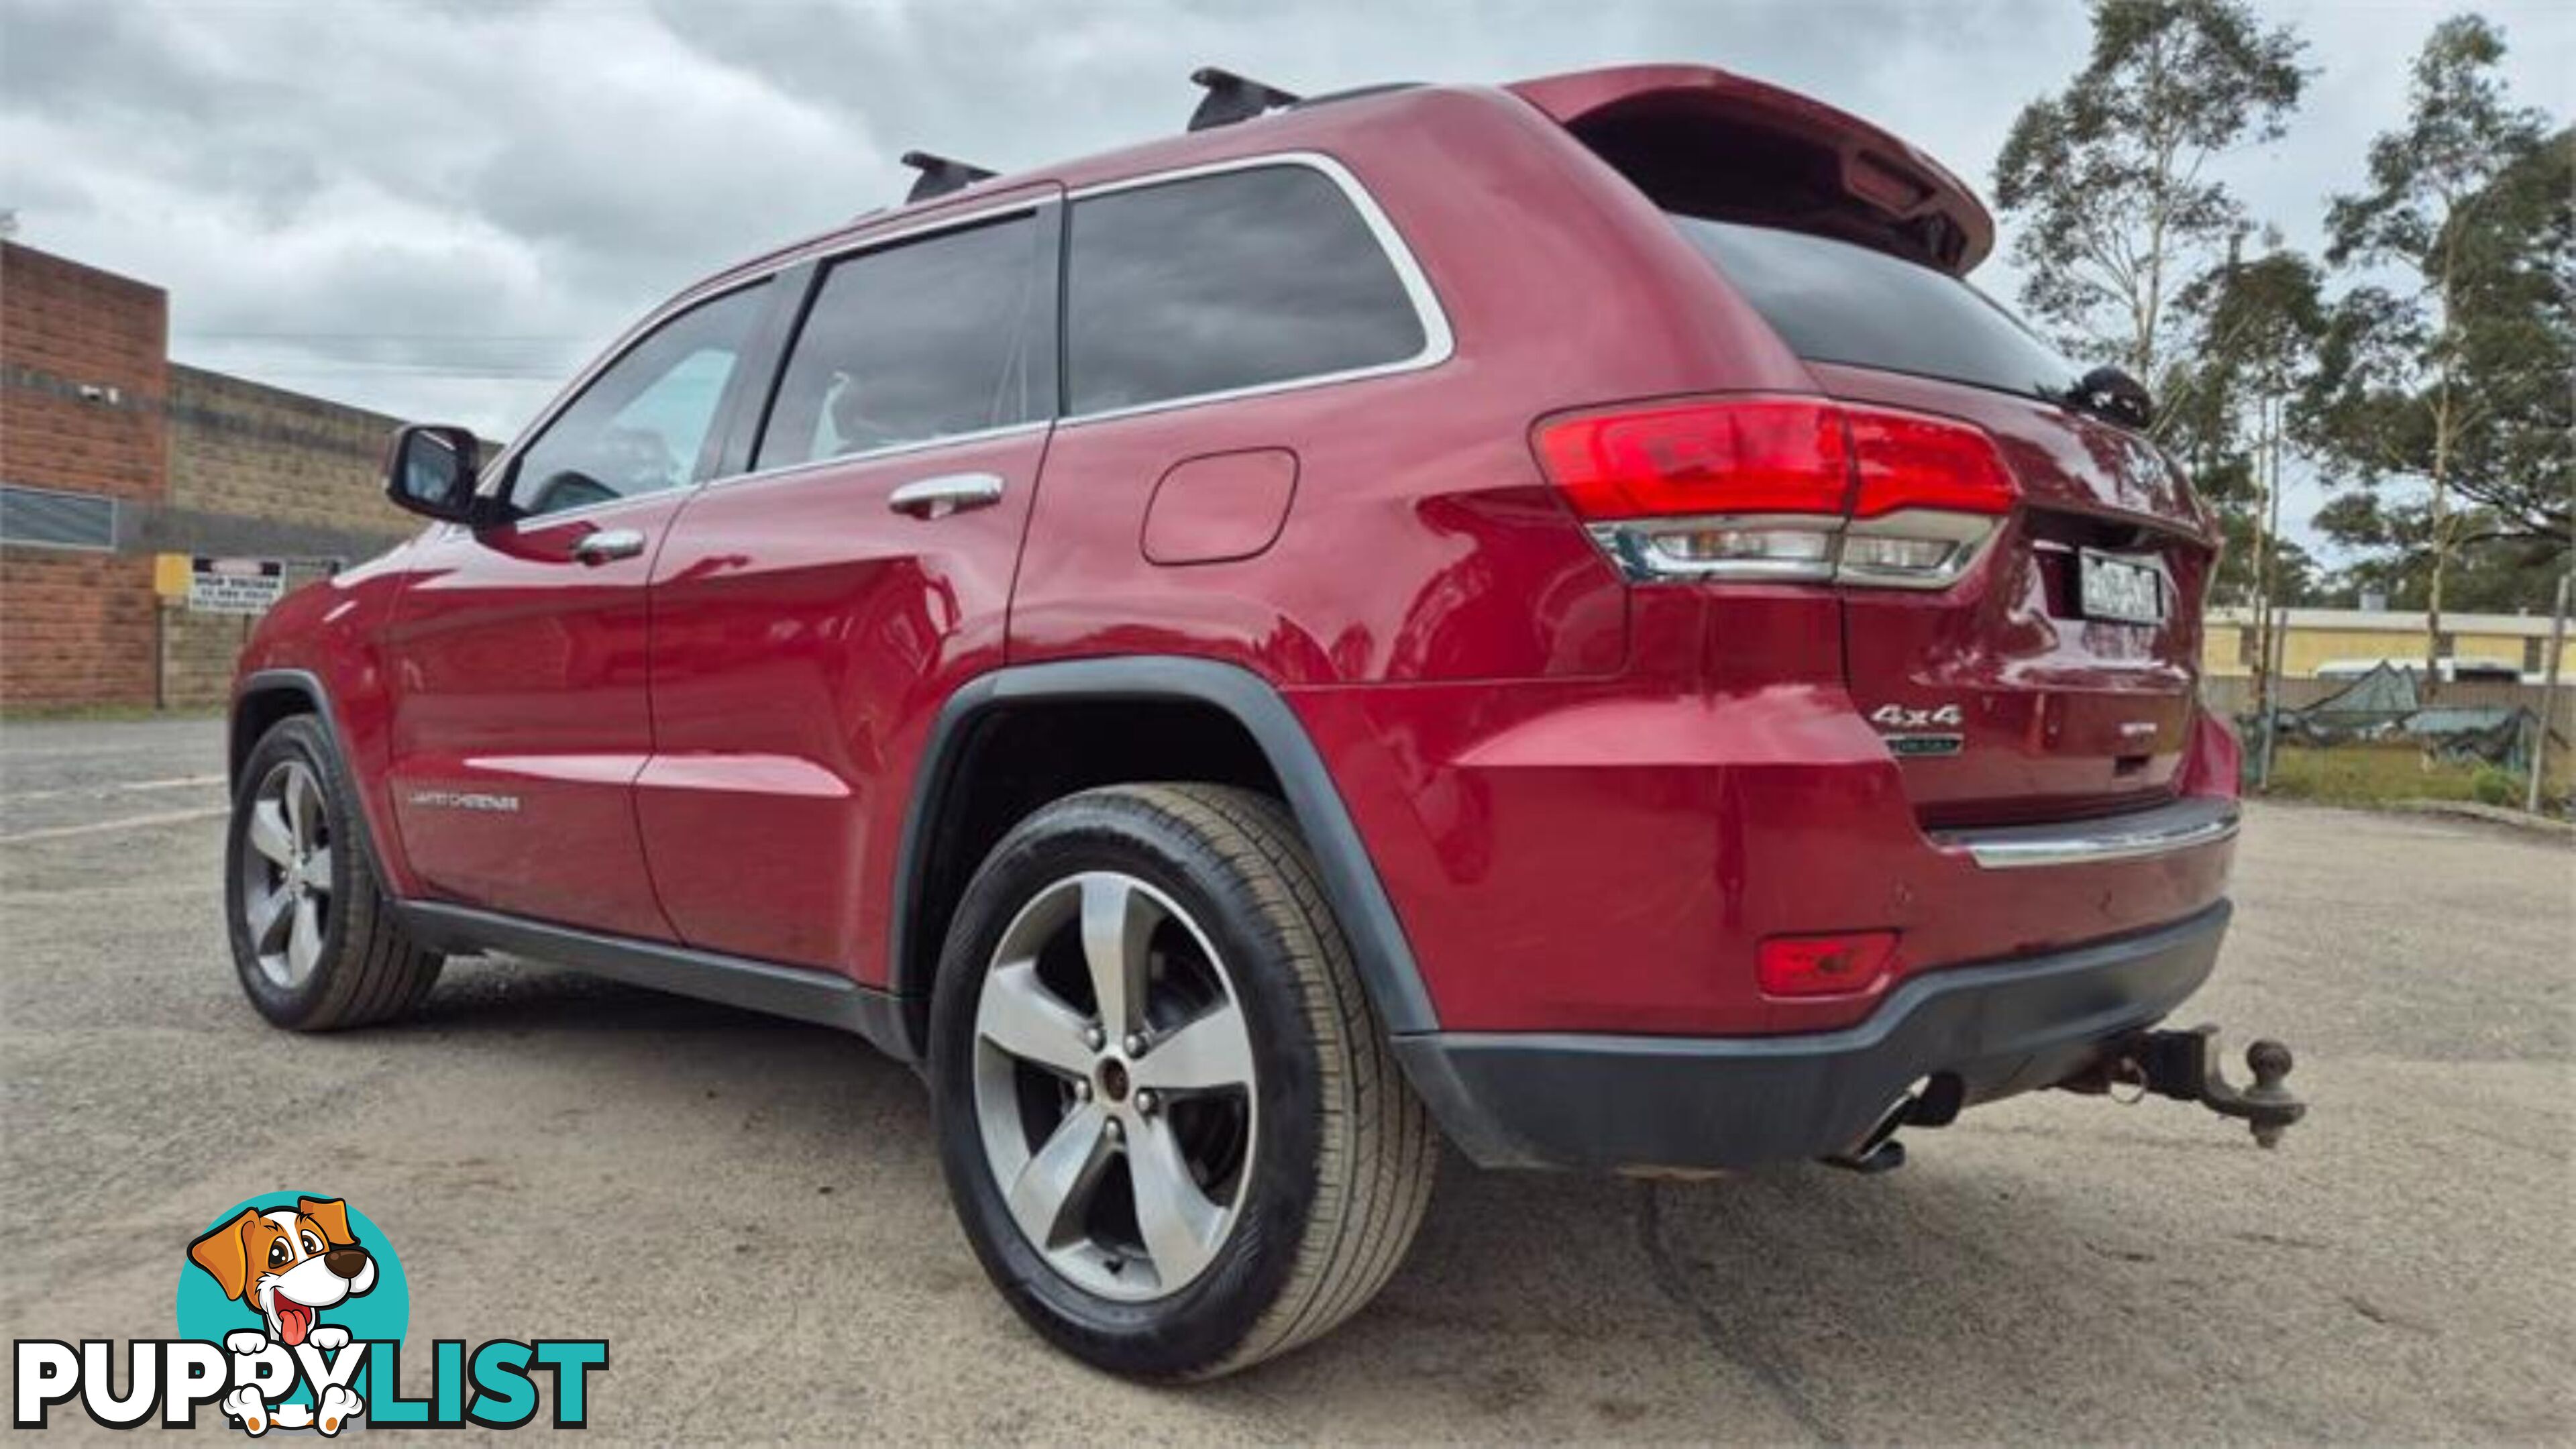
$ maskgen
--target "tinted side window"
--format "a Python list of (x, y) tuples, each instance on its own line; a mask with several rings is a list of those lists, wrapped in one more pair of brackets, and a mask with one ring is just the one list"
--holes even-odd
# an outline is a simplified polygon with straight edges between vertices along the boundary
[(1806, 360), (1878, 368), (2040, 397), (2062, 390), (2082, 371), (1968, 283), (1932, 268), (1842, 241), (1777, 229), (1676, 215), (1672, 219), (1684, 236), (1716, 266), (1794, 352)]
[(769, 293), (764, 282), (701, 304), (663, 324), (602, 372), (519, 454), (509, 498), (520, 515), (538, 515), (671, 489), (696, 480), (726, 386)]
[(1044, 231), (1033, 217), (1023, 216), (853, 256), (830, 267), (794, 344), (755, 464), (763, 469), (977, 431), (1048, 416), (1052, 411), (1055, 372), (1046, 259), (1038, 254)]
[(1421, 319), (1389, 259), (1349, 199), (1331, 179), (1308, 167), (1283, 164), (1174, 181), (1083, 199), (1071, 207), (1066, 309), (1070, 409), (1080, 414), (1399, 362), (1417, 355), (1426, 344)]

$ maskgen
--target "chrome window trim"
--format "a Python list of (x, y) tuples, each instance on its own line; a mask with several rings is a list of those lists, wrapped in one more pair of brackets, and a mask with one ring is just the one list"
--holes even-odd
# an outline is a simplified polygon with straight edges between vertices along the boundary
[(831, 468), (891, 458), (943, 448), (997, 440), (1046, 430), (1053, 425), (1053, 418), (1043, 418), (1017, 423), (895, 444), (733, 474), (709, 480), (702, 487), (709, 490), (773, 482)]
[[(833, 234), (772, 257), (755, 271), (728, 274), (685, 290), (633, 324), (561, 388), (556, 395), (481, 472), (478, 493), (491, 498), (521, 454), (595, 379), (666, 322), (690, 309), (738, 291), (775, 282), (783, 272), (807, 263), (826, 265), (899, 243), (1093, 197), (1239, 171), (1298, 165), (1322, 174), (1337, 187), (1371, 233), (1414, 308), (1425, 342), (1413, 356), (1385, 363), (1084, 413), (1067, 413), (1052, 405), (1045, 417), (989, 429), (936, 437), (684, 484), (677, 492), (766, 480), (837, 464), (847, 464), (1055, 426), (1070, 426), (1426, 370), (1449, 360), (1455, 353), (1455, 333), (1420, 261), (1364, 184), (1336, 158), (1309, 149), (1263, 153), (1117, 178), (1067, 190), (1038, 177), (1024, 185), (1054, 187), (1040, 195), (1019, 195), (957, 212), (936, 214), (861, 235)], [(552, 519), (576, 516), (614, 503), (540, 516)], [(1063, 300), (1059, 297), (1057, 335), (1061, 345)]]
[(1930, 837), (1941, 849), (1966, 852), (1980, 869), (2006, 870), (2103, 863), (2159, 856), (2231, 840), (2239, 831), (2241, 814), (2237, 800), (2220, 797), (2191, 797), (2127, 815), (2036, 825), (1936, 831)]
[[(1320, 152), (1300, 150), (1265, 153), (1095, 183), (1067, 192), (1068, 206), (1093, 197), (1248, 170), (1298, 165), (1323, 175), (1339, 189), (1370, 232), (1412, 305), (1423, 334), (1423, 346), (1412, 356), (1383, 363), (1105, 409), (1062, 415), (1058, 424), (1069, 427), (1127, 417), (1401, 374), (1439, 366), (1455, 353), (1455, 336), (1438, 297), (1415, 255), (1367, 188), (1339, 160)], [(1073, 239), (1068, 226), (1066, 245), (1069, 258)]]
[[(894, 244), (1019, 213), (1036, 215), (1041, 208), (1062, 203), (1064, 193), (1058, 188), (1038, 196), (1023, 196), (955, 213), (928, 216), (906, 225), (858, 236), (837, 233), (770, 258), (755, 271), (732, 273), (701, 283), (669, 299), (617, 336), (589, 365), (574, 375), (545, 407), (479, 474), (478, 495), (496, 496), (499, 483), (529, 443), (535, 440), (598, 376), (666, 322), (698, 306), (746, 289), (775, 282), (783, 273), (808, 262), (829, 263)], [(691, 491), (706, 486), (760, 475), (745, 473), (683, 484), (677, 491)], [(561, 517), (587, 510), (568, 510), (543, 517)], [(951, 435), (931, 442), (956, 441), (963, 435)], [(853, 454), (826, 461), (847, 461), (860, 455)], [(1043, 425), (1044, 420), (1012, 427)]]
[[(507, 529), (521, 531), (552, 526), (557, 523), (611, 515), (621, 510), (658, 501), (673, 502), (683, 499), (694, 493), (699, 485), (683, 484), (674, 487), (621, 496), (591, 504), (549, 512), (527, 514), (486, 525), (487, 530)], [(448, 523), (443, 527), (471, 534), (479, 531), (460, 523)]]

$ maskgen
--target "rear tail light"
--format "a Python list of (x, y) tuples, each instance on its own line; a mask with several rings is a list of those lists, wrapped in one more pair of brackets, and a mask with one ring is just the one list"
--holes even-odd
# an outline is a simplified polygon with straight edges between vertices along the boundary
[(1536, 448), (1549, 476), (1600, 543), (1634, 580), (1706, 577), (1837, 581), (1887, 587), (1940, 588), (1964, 575), (2019, 492), (1991, 437), (1975, 426), (1940, 418), (1801, 397), (1763, 396), (1704, 400), (1579, 413), (1548, 420), (1537, 429)]
[(1874, 992), (1887, 982), (1896, 956), (1897, 932), (1872, 931), (1830, 935), (1774, 938), (1761, 943), (1757, 957), (1757, 978), (1762, 992), (1777, 997), (1849, 996)]

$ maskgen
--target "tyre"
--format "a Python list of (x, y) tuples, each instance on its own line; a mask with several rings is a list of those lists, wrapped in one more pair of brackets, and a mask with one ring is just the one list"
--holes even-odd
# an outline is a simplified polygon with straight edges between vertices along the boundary
[(1435, 1177), (1436, 1139), (1376, 1025), (1304, 844), (1279, 804), (1247, 791), (1203, 785), (1129, 785), (1059, 799), (1023, 821), (995, 847), (968, 888), (945, 944), (932, 1012), (931, 1073), (943, 1167), (957, 1213), (987, 1274), (1023, 1319), (1059, 1348), (1110, 1372), (1152, 1379), (1206, 1378), (1238, 1369), (1318, 1337), (1367, 1303), (1396, 1270), (1419, 1224)]
[(257, 1010), (275, 1025), (300, 1030), (329, 1030), (383, 1021), (404, 1014), (427, 995), (444, 959), (413, 944), (379, 884), (349, 775), (324, 728), (310, 715), (295, 715), (278, 722), (258, 741), (240, 773), (226, 844), (226, 910), (231, 948), (242, 987)]

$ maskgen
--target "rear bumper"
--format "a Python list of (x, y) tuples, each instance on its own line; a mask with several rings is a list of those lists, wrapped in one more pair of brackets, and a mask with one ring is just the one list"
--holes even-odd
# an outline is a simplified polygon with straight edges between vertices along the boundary
[(1965, 851), (1981, 870), (2039, 869), (2152, 859), (2234, 839), (2240, 824), (2240, 807), (2233, 797), (2188, 796), (2156, 808), (2103, 819), (1934, 833), (1930, 838), (1943, 849)]
[[(1928, 976), (2143, 934), (2198, 916), (2223, 898), (2235, 846), (2233, 771), (2208, 768), (2227, 742), (2220, 726), (2199, 715), (2170, 798), (2114, 815), (2038, 824), (1926, 827), (1891, 749), (1839, 686), (1790, 684), (1659, 696), (1627, 678), (1556, 685), (1358, 687), (1299, 691), (1289, 698), (1324, 758), (1408, 942), (1429, 1008), (1402, 1031), (1769, 1039), (1858, 1029), (1885, 999), (1765, 996), (1753, 970), (1764, 942), (1779, 937), (1893, 929), (1904, 974)], [(1773, 630), (1730, 595), (1724, 649), (1751, 650)]]
[(2190, 918), (2152, 931), (2060, 952), (1930, 972), (1904, 980), (1870, 1016), (1843, 1030), (1782, 1036), (1702, 1038), (1544, 1033), (1433, 1033), (1396, 1038), (1396, 1048), (1411, 1081), (1459, 1147), (1481, 1166), (1504, 1167), (1734, 1169), (1831, 1155), (1854, 1147), (1916, 1081), (1945, 1074), (1956, 1077), (1967, 1105), (2055, 1084), (2089, 1065), (2104, 1040), (2161, 1020), (2197, 989), (2212, 970), (2231, 910), (2223, 900)]

